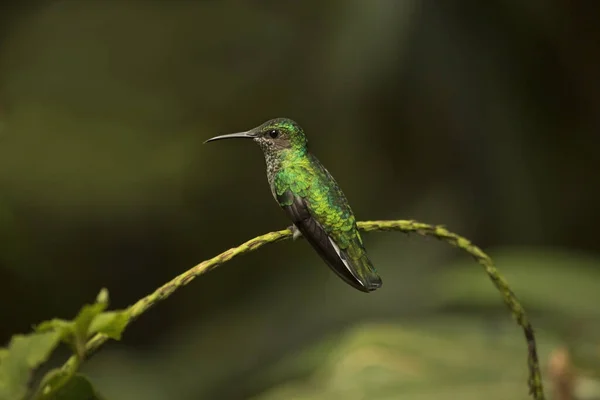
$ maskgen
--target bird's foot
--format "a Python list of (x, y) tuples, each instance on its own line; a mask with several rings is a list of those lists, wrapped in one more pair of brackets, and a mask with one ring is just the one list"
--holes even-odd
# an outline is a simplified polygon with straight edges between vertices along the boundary
[(292, 226), (287, 229), (290, 229), (292, 232), (292, 238), (294, 241), (302, 237), (302, 234), (295, 225), (290, 225)]

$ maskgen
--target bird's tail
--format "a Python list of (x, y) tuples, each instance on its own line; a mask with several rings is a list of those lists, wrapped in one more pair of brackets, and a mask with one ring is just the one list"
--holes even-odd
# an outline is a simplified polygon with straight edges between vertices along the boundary
[(382, 280), (376, 270), (369, 258), (363, 246), (352, 246), (346, 250), (349, 261), (351, 272), (360, 283), (364, 286), (367, 291), (374, 291), (382, 286)]

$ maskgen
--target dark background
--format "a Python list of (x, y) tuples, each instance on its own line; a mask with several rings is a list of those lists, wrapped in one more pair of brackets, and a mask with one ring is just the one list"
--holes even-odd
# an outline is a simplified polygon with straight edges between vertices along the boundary
[[(538, 332), (545, 372), (554, 351), (567, 344), (582, 382), (598, 384), (600, 317), (599, 199), (600, 141), (600, 3), (591, 1), (391, 1), (77, 1), (3, 2), (0, 19), (0, 336), (5, 343), (13, 333), (30, 331), (31, 324), (54, 317), (71, 318), (83, 303), (92, 301), (101, 287), (109, 288), (112, 308), (126, 307), (184, 270), (254, 236), (290, 225), (271, 197), (259, 148), (248, 141), (201, 144), (208, 137), (252, 128), (270, 118), (285, 116), (297, 120), (306, 130), (312, 149), (344, 188), (358, 219), (414, 219), (448, 226), (488, 251), (522, 300)], [(385, 283), (381, 290), (366, 296), (339, 281), (304, 241), (279, 243), (238, 258), (193, 282), (128, 327), (122, 342), (107, 344), (83, 369), (110, 399), (338, 399), (386, 399), (412, 392), (411, 398), (526, 398), (526, 343), (482, 269), (467, 256), (438, 241), (392, 233), (366, 234), (367, 248)]]

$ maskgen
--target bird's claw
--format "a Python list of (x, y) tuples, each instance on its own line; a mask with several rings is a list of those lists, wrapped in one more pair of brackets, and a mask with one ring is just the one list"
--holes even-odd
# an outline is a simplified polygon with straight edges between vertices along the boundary
[(290, 225), (292, 226), (287, 229), (290, 229), (292, 232), (292, 238), (294, 241), (302, 237), (302, 234), (295, 225)]

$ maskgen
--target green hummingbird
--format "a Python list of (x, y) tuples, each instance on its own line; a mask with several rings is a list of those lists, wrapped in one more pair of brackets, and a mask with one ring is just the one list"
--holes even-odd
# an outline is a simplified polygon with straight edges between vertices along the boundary
[(345, 196), (333, 177), (314, 155), (309, 152), (307, 138), (303, 130), (295, 121), (285, 118), (276, 118), (248, 131), (218, 136), (208, 139), (205, 143), (221, 139), (242, 138), (254, 140), (263, 151), (267, 168), (267, 177), (273, 196), (293, 224), (291, 228), (294, 240), (303, 236), (337, 275), (352, 287), (364, 292), (369, 292), (381, 287), (382, 281), (368, 257), (352, 211)]

